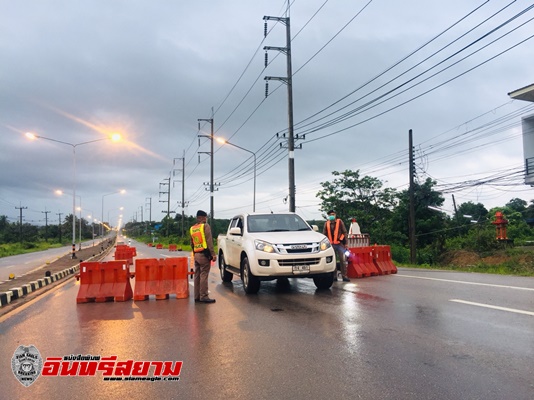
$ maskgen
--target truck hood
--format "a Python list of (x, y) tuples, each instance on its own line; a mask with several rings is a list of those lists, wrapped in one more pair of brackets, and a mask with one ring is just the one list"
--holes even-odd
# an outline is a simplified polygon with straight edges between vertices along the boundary
[(282, 243), (287, 244), (295, 243), (320, 242), (326, 237), (320, 233), (313, 231), (284, 231), (280, 232), (271, 232), (251, 233), (248, 234), (255, 239), (263, 240), (272, 244)]

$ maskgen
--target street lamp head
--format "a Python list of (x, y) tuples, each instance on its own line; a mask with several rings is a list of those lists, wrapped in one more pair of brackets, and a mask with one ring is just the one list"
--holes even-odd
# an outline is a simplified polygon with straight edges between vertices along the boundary
[(55, 194), (60, 196), (63, 195), (63, 191), (58, 189), (59, 190), (55, 190), (54, 192)]
[(218, 137), (214, 138), (217, 139), (215, 140), (222, 144), (226, 144), (227, 142), (224, 138)]
[(121, 194), (125, 194), (126, 192), (125, 188), (124, 190), (123, 188), (122, 191), (121, 189), (119, 193)]
[(35, 140), (39, 137), (33, 133), (29, 132), (26, 132), (25, 135), (28, 139), (33, 140)]
[(113, 142), (117, 142), (121, 140), (121, 135), (118, 133), (113, 133), (110, 138)]

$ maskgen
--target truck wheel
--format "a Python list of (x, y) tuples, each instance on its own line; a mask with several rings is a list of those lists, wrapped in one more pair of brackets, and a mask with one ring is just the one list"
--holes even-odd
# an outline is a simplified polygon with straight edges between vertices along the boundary
[(313, 279), (317, 289), (323, 290), (328, 289), (332, 286), (334, 277), (333, 274), (329, 273), (329, 274), (322, 275), (318, 277), (314, 277)]
[(221, 278), (223, 282), (231, 282), (233, 277), (233, 274), (225, 269), (226, 266), (223, 253), (221, 251), (218, 258), (219, 260), (219, 266)]
[(259, 291), (260, 287), (260, 280), (251, 273), (248, 258), (246, 257), (242, 260), (241, 271), (241, 276), (243, 283), (244, 289), (247, 294), (255, 294)]

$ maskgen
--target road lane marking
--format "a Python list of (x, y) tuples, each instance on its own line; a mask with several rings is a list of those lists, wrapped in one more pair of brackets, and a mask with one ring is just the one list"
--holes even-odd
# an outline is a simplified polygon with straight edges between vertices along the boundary
[(7, 269), (8, 268), (12, 268), (16, 266), (17, 265), (12, 265), (4, 267)]
[(437, 278), (422, 277), (418, 276), (404, 275), (395, 274), (394, 276), (399, 277), (403, 277), (421, 279), (439, 281), (457, 283), (463, 284), (474, 285), (504, 288), (520, 290), (534, 291), (534, 288), (530, 288), (513, 286), (502, 285), (471, 282), (453, 280)]
[(451, 299), (448, 301), (459, 303), (470, 305), (487, 308), (504, 311), (527, 315), (534, 316), (534, 312), (528, 311), (509, 308), (480, 303), (473, 302), (456, 299)]

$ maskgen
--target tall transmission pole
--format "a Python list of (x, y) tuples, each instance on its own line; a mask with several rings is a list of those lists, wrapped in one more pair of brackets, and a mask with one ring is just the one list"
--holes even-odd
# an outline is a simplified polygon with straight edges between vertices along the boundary
[[(59, 220), (59, 226), (58, 224), (59, 232), (59, 242), (60, 244), (62, 243), (62, 239), (61, 222), (61, 217), (62, 213), (56, 213), (57, 216), (58, 214)], [(101, 223), (103, 223), (102, 220)]]
[(24, 207), (20, 206), (22, 207), (14, 207), (19, 210), (20, 210), (19, 228), (19, 239), (21, 243), (22, 241), (22, 221), (23, 217), (22, 212), (23, 209), (27, 209), (29, 207)]
[[(170, 208), (170, 193), (171, 191), (170, 186), (170, 182), (171, 178), (169, 175), (169, 178), (166, 178), (162, 180), (167, 182), (161, 182), (160, 185), (160, 189), (159, 193), (160, 195), (165, 194), (167, 195), (167, 200), (159, 200), (159, 202), (165, 203), (166, 201), (167, 205), (167, 210), (166, 212), (167, 216), (166, 231), (166, 235), (167, 237), (169, 232), (170, 216), (171, 211)], [(167, 186), (167, 190), (166, 191), (162, 191), (161, 187), (163, 186)], [(165, 210), (161, 212), (165, 213)]]
[(210, 152), (199, 152), (199, 154), (204, 153), (210, 155), (210, 180), (209, 184), (210, 198), (210, 225), (213, 230), (214, 208), (214, 185), (215, 187), (214, 180), (214, 122), (213, 117), (209, 119), (198, 119), (198, 128), (200, 132), (200, 122), (202, 121), (210, 123), (211, 127), (211, 131), (210, 136), (204, 135), (197, 135), (200, 137), (206, 137), (210, 139)]
[(412, 135), (412, 131), (410, 128), (409, 133), (409, 230), (410, 252), (410, 262), (415, 265), (416, 261), (416, 248), (415, 225), (415, 210), (414, 189), (415, 184), (414, 181), (415, 177), (414, 154), (413, 139)]
[(181, 175), (182, 197), (182, 201), (177, 203), (181, 206), (182, 212), (181, 210), (182, 218), (182, 230), (182, 237), (186, 236), (185, 235), (185, 181), (185, 151), (183, 152), (183, 156), (184, 157), (175, 159), (175, 162), (177, 159), (182, 161)]
[(52, 211), (45, 211), (47, 210), (41, 212), (45, 214), (45, 242), (47, 242), (48, 232), (48, 214)]
[[(147, 224), (147, 234), (148, 232), (148, 227), (150, 226), (152, 219), (151, 220), (152, 203), (152, 199), (153, 198), (149, 197), (145, 199), (145, 207), (148, 207), (149, 211), (149, 218)], [(148, 200), (148, 204), (147, 202)]]
[[(265, 46), (264, 51), (275, 50), (285, 54), (287, 59), (287, 77), (279, 77), (267, 76), (264, 78), (266, 81), (266, 97), (268, 94), (268, 80), (276, 80), (284, 82), (287, 86), (288, 104), (288, 163), (289, 185), (289, 211), (294, 213), (296, 208), (295, 191), (295, 171), (294, 156), (295, 144), (293, 114), (292, 72), (291, 51), (290, 18), (264, 16), (264, 36), (267, 36), (267, 21), (272, 20), (283, 23), (286, 27), (286, 47), (279, 47)], [(265, 62), (265, 66), (267, 66), (267, 54), (266, 52)]]

